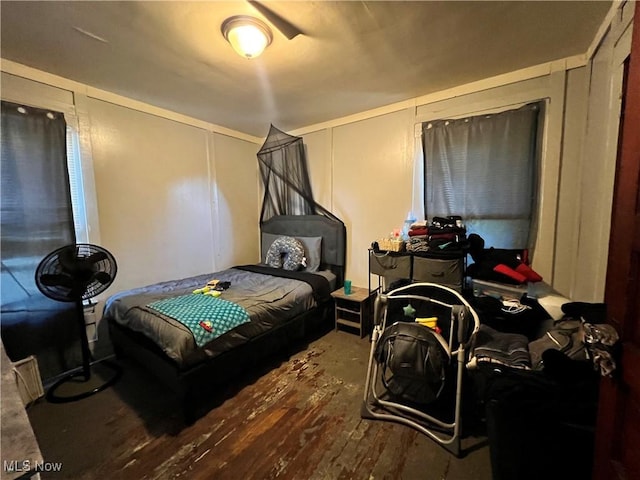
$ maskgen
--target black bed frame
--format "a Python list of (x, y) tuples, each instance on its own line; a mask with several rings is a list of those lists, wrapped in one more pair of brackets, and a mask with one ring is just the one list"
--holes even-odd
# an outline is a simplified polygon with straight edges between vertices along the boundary
[[(312, 309), (234, 348), (186, 369), (181, 369), (156, 345), (142, 334), (130, 330), (113, 321), (109, 321), (109, 333), (117, 356), (130, 358), (153, 374), (176, 393), (179, 397), (185, 422), (190, 425), (198, 418), (203, 404), (202, 399), (208, 395), (213, 388), (231, 380), (255, 366), (268, 357), (282, 352), (300, 342), (328, 329), (333, 323), (333, 299), (328, 299)], [(297, 236), (322, 236), (322, 269), (330, 269), (337, 277), (336, 288), (343, 286), (346, 255), (346, 230), (344, 224), (319, 215), (306, 216), (276, 216), (260, 225), (263, 233)]]

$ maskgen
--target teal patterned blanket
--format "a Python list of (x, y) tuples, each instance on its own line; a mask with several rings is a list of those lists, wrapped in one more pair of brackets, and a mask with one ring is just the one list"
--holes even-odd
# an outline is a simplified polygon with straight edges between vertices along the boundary
[(168, 298), (150, 303), (146, 306), (178, 321), (187, 327), (192, 333), (198, 348), (237, 326), (250, 321), (249, 315), (242, 307), (235, 303), (220, 298), (199, 294), (189, 294)]

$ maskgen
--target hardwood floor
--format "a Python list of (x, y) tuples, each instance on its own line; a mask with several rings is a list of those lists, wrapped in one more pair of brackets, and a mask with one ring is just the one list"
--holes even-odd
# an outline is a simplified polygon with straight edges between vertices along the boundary
[(468, 437), (463, 440), (464, 457), (458, 459), (426, 437), (405, 426), (386, 422), (362, 420), (359, 413), (369, 352), (369, 341), (347, 332), (332, 331), (289, 357), (277, 360), (220, 391), (212, 401), (213, 409), (191, 426), (183, 427), (174, 396), (135, 365), (125, 364), (125, 373), (118, 385), (76, 403), (52, 404), (40, 399), (28, 412), (45, 460), (64, 464), (60, 474), (43, 474), (41, 478), (98, 479), (271, 479), (462, 479), (489, 480), (491, 476), (488, 446), (482, 437)]

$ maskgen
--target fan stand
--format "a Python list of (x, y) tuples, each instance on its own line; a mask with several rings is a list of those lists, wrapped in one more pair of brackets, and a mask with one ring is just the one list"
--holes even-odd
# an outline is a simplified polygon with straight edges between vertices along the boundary
[(89, 346), (84, 318), (84, 308), (81, 300), (77, 300), (76, 304), (78, 312), (78, 322), (82, 353), (83, 363), (81, 371), (73, 371), (52, 385), (47, 392), (46, 399), (52, 403), (64, 403), (77, 401), (93, 395), (103, 390), (116, 383), (122, 375), (122, 368), (118, 365), (108, 360), (103, 360), (99, 363), (108, 367), (115, 373), (104, 383), (87, 391), (77, 394), (66, 396), (59, 396), (54, 393), (59, 387), (77, 377), (84, 376), (83, 382), (88, 382), (91, 378), (92, 357)]

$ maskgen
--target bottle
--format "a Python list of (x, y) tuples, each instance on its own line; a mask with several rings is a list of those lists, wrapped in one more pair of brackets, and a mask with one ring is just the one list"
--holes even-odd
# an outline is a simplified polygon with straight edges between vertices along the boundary
[(412, 212), (410, 211), (407, 216), (404, 222), (402, 232), (402, 238), (404, 241), (408, 241), (410, 239), (409, 235), (409, 231), (411, 226), (416, 220), (416, 219)]

